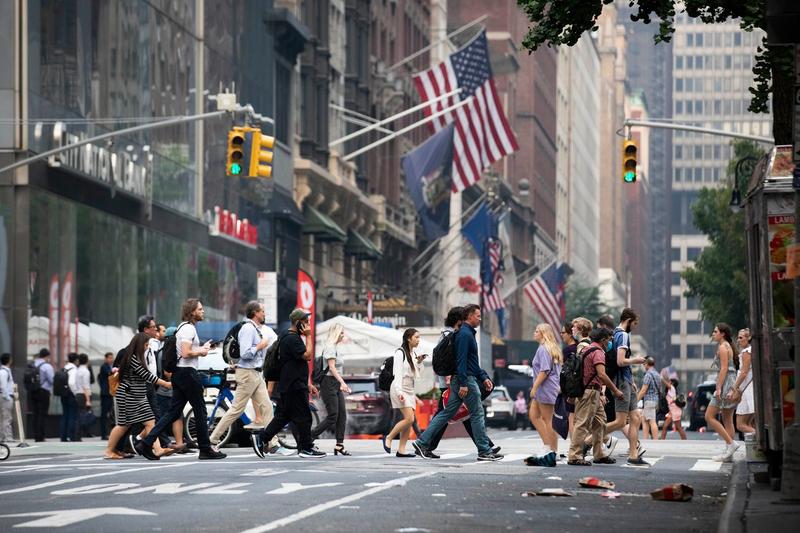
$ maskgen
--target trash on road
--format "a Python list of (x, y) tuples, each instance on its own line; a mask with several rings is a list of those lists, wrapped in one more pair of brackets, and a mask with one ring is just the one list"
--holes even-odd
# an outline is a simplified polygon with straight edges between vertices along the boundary
[(612, 499), (616, 499), (620, 497), (621, 493), (613, 491), (606, 491), (601, 493), (600, 492), (600, 496), (605, 498)]
[(549, 480), (562, 480), (562, 478), (558, 476), (550, 476), (545, 479)]
[(669, 501), (679, 501), (683, 502), (690, 501), (693, 495), (693, 487), (683, 484), (671, 484), (651, 492), (651, 495), (654, 500)]
[(615, 483), (610, 481), (604, 480), (594, 477), (585, 477), (578, 480), (579, 484), (583, 487), (592, 488), (615, 489)]
[(522, 493), (521, 496), (525, 497), (542, 496), (574, 496), (573, 494), (568, 492), (561, 488), (547, 488), (537, 491), (527, 491)]

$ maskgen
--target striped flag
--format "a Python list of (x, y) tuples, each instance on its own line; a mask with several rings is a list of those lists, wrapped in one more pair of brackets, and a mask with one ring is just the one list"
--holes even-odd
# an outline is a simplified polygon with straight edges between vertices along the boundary
[(414, 76), (414, 82), (423, 103), (460, 87), (461, 92), (425, 108), (426, 117), (452, 106), (460, 101), (471, 99), (469, 103), (432, 121), (432, 129), (437, 132), (451, 122), (457, 123), (454, 138), (454, 156), (452, 172), (452, 191), (462, 191), (480, 180), (481, 172), (495, 162), (518, 149), (518, 143), (502, 108), (493, 78), (489, 59), (488, 44), (485, 32), (481, 32), (467, 46), (452, 54), (442, 63)]
[(535, 310), (543, 320), (551, 325), (555, 331), (559, 331), (563, 322), (565, 313), (564, 298), (564, 290), (566, 278), (566, 269), (564, 264), (559, 264), (555, 260), (550, 266), (525, 286), (524, 291), (532, 303)]
[(488, 251), (492, 274), (492, 283), (488, 285), (484, 283), (482, 286), (483, 300), (483, 310), (489, 312), (496, 311), (505, 307), (505, 303), (501, 295), (501, 288), (503, 284), (503, 275), (500, 269), (500, 263), (502, 255), (502, 247), (500, 242), (496, 240), (491, 240), (488, 244)]

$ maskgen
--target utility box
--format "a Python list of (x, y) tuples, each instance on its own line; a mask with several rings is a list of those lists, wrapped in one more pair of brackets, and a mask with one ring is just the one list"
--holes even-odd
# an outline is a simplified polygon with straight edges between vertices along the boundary
[(783, 429), (792, 423), (794, 415), (794, 353), (793, 338), (796, 321), (794, 302), (794, 273), (790, 263), (795, 240), (795, 192), (792, 186), (792, 170), (794, 166), (791, 146), (776, 146), (759, 162), (748, 184), (745, 200), (745, 230), (747, 234), (747, 262), (749, 285), (749, 305), (752, 339), (752, 352), (758, 445), (766, 454), (772, 477), (778, 477), (784, 440)]

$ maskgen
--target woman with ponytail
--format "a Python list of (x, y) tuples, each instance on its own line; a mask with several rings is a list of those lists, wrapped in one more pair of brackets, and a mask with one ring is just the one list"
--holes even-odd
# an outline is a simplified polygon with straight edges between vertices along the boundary
[(417, 399), (414, 392), (415, 381), (421, 376), (422, 362), (427, 355), (418, 355), (414, 352), (420, 342), (420, 334), (416, 329), (410, 328), (405, 330), (402, 341), (402, 346), (396, 350), (394, 357), (393, 373), (394, 379), (390, 388), (390, 397), (393, 408), (399, 409), (403, 417), (383, 439), (383, 448), (387, 453), (391, 453), (391, 443), (394, 437), (399, 436), (399, 445), (396, 453), (396, 457), (413, 458), (415, 454), (406, 452), (406, 447), (411, 428), (415, 420), (415, 412)]
[[(737, 350), (732, 338), (732, 331), (729, 325), (722, 323), (718, 323), (712, 333), (712, 339), (719, 344), (711, 369), (718, 371), (715, 392), (710, 401), (705, 414), (705, 419), (709, 427), (715, 430), (720, 437), (725, 441), (726, 447), (722, 453), (713, 457), (714, 461), (729, 462), (740, 445), (733, 440), (734, 431), (733, 418), (736, 402), (731, 400), (729, 393), (733, 390), (739, 363)], [(721, 411), (723, 422), (718, 421), (717, 416)]]

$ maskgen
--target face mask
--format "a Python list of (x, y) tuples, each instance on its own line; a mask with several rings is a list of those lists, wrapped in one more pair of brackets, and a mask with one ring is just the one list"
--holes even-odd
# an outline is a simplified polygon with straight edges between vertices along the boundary
[(575, 341), (579, 341), (581, 340), (579, 335), (572, 335), (572, 337)]
[(607, 350), (605, 351), (611, 351), (613, 348), (613, 343), (612, 341), (608, 341), (607, 344)]

